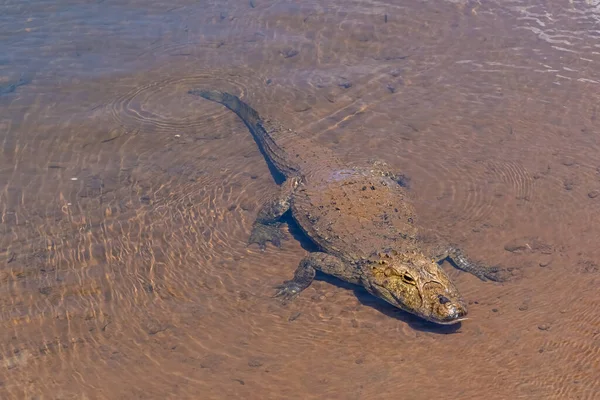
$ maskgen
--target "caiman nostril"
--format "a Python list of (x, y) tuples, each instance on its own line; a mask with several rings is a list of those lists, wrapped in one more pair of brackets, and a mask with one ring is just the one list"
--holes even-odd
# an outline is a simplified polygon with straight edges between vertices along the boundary
[(446, 297), (442, 295), (439, 295), (438, 297), (440, 304), (445, 304), (451, 301)]

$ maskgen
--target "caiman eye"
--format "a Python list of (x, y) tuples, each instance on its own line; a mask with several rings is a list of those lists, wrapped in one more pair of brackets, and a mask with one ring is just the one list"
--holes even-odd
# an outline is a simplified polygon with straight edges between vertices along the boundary
[(406, 283), (415, 285), (414, 284), (416, 283), (413, 277), (406, 273), (402, 275), (402, 280)]

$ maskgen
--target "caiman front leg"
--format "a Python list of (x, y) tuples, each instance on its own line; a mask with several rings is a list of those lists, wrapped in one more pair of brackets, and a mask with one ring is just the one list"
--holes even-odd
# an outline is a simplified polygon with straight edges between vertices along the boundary
[(278, 290), (274, 297), (280, 297), (287, 301), (294, 299), (297, 295), (309, 286), (312, 282), (315, 276), (317, 270), (329, 275), (331, 275), (350, 283), (358, 284), (360, 281), (360, 276), (346, 265), (341, 259), (323, 252), (315, 252), (309, 254), (301, 261), (294, 274), (294, 278), (276, 287)]
[(448, 259), (457, 268), (473, 275), (484, 281), (490, 280), (492, 281), (499, 282), (506, 281), (510, 275), (508, 270), (495, 266), (488, 266), (477, 263), (471, 260), (463, 254), (461, 250), (453, 246), (450, 246), (439, 252), (435, 259), (438, 262)]
[(291, 197), (293, 192), (298, 185), (299, 180), (296, 178), (288, 178), (282, 185), (278, 193), (273, 197), (268, 200), (261, 206), (256, 219), (253, 225), (248, 244), (256, 243), (262, 251), (264, 250), (267, 242), (271, 242), (275, 246), (280, 247), (281, 241), (285, 239), (286, 235), (281, 231), (279, 219), (283, 214), (289, 210)]

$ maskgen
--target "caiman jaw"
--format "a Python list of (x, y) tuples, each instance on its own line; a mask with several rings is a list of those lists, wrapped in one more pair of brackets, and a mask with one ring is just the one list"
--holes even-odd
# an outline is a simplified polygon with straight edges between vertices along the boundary
[(447, 318), (442, 320), (438, 319), (431, 319), (427, 318), (429, 321), (444, 325), (450, 325), (455, 324), (468, 319), (466, 316), (467, 312), (465, 308), (458, 305), (453, 305), (449, 307), (449, 312)]
[[(444, 318), (436, 318), (434, 311), (429, 315), (422, 313), (413, 311), (399, 307), (410, 313), (412, 313), (430, 322), (442, 325), (451, 325), (470, 319), (466, 317), (467, 311), (466, 307), (462, 305), (457, 303), (445, 305)], [(402, 304), (399, 299), (394, 296), (395, 300), (400, 304)]]
[(372, 288), (377, 288), (374, 293), (396, 307), (434, 323), (442, 325), (451, 325), (466, 320), (467, 308), (456, 289), (448, 282), (433, 280), (423, 284), (419, 284), (415, 281), (410, 281), (410, 284), (403, 285), (404, 280), (394, 279), (391, 275), (380, 282), (376, 281), (372, 283)]
[(468, 312), (467, 308), (458, 291), (449, 280), (445, 279), (440, 279), (442, 280), (429, 282), (422, 286), (424, 302), (430, 306), (430, 315), (424, 317), (433, 322), (446, 325), (453, 324), (466, 320), (466, 316)]
[(453, 325), (458, 323), (470, 319), (465, 317), (466, 318), (459, 318), (454, 320), (448, 321), (444, 321), (428, 320), (428, 321), (441, 325)]

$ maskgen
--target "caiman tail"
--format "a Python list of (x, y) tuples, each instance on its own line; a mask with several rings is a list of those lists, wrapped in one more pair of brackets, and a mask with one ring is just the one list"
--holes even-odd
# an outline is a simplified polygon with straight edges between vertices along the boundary
[(189, 90), (188, 93), (194, 95), (222, 104), (235, 113), (246, 125), (252, 134), (255, 141), (265, 157), (279, 172), (288, 177), (296, 176), (300, 174), (299, 167), (294, 163), (292, 163), (290, 158), (284, 149), (278, 144), (274, 138), (275, 135), (280, 140), (287, 136), (289, 132), (278, 124), (268, 120), (264, 120), (259, 116), (258, 112), (236, 96), (229, 93), (213, 90)]

